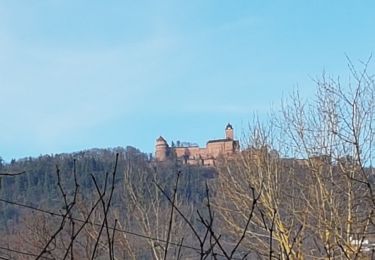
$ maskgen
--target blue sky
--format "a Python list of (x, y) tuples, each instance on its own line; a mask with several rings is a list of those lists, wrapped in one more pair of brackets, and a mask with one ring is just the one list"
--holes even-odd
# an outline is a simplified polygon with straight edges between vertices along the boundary
[(0, 156), (6, 160), (52, 153), (70, 152), (97, 147), (135, 146), (145, 152), (152, 152), (156, 137), (162, 135), (168, 140), (192, 141), (204, 146), (206, 139), (223, 137), (225, 124), (231, 121), (239, 137), (255, 113), (265, 114), (272, 108), (278, 110), (281, 98), (298, 86), (305, 97), (312, 97), (314, 90), (313, 78), (319, 76), (323, 70), (333, 75), (348, 75), (346, 54), (354, 61), (365, 60), (374, 52), (375, 3), (371, 1), (221, 1), (144, 1), (10, 0), (0, 0)]

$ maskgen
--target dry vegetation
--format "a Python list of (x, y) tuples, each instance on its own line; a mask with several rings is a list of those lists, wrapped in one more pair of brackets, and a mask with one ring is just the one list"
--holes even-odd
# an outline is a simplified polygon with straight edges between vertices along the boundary
[[(0, 259), (224, 259), (374, 259), (374, 238), (375, 180), (372, 165), (374, 146), (375, 88), (372, 76), (367, 73), (367, 63), (361, 71), (356, 71), (350, 63), (350, 87), (341, 85), (340, 81), (325, 77), (316, 81), (317, 91), (316, 99), (309, 102), (302, 100), (297, 91), (284, 101), (281, 114), (275, 115), (269, 123), (252, 122), (244, 151), (234, 157), (218, 161), (216, 178), (207, 178), (202, 190), (203, 198), (199, 204), (186, 198), (186, 184), (187, 172), (173, 161), (158, 165), (139, 158), (136, 153), (128, 152), (121, 155), (125, 162), (119, 170), (119, 154), (113, 164), (113, 169), (99, 181), (95, 175), (91, 175), (92, 190), (90, 194), (83, 194), (75, 163), (70, 177), (72, 185), (68, 186), (60, 173), (60, 169), (56, 169), (57, 187), (63, 207), (58, 209), (44, 208), (2, 199), (2, 204), (22, 208), (22, 218), (13, 228), (9, 227), (1, 240)], [(9, 172), (4, 172), (3, 178), (17, 178), (21, 175), (14, 176)], [(162, 175), (167, 168), (174, 173)]]

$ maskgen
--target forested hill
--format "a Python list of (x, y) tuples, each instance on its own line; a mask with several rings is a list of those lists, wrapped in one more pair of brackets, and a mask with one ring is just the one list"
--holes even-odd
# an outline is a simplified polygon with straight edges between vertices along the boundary
[[(201, 201), (205, 191), (204, 184), (206, 180), (214, 177), (216, 172), (212, 169), (194, 166), (184, 166), (178, 165), (174, 162), (168, 162), (161, 164), (151, 161), (147, 154), (141, 152), (134, 147), (118, 148), (109, 149), (94, 149), (66, 154), (46, 155), (35, 158), (30, 157), (18, 160), (12, 160), (11, 164), (0, 164), (0, 173), (24, 173), (14, 176), (1, 176), (0, 199), (29, 205), (55, 211), (60, 209), (64, 206), (62, 193), (58, 183), (58, 171), (60, 176), (61, 186), (68, 197), (73, 195), (75, 187), (74, 170), (76, 174), (79, 187), (79, 195), (82, 201), (90, 202), (97, 194), (93, 177), (101, 188), (104, 184), (106, 173), (113, 174), (117, 154), (119, 154), (115, 180), (115, 188), (112, 203), (121, 209), (121, 202), (125, 187), (124, 183), (130, 184), (137, 188), (144, 189), (145, 196), (152, 196), (152, 192), (144, 187), (152, 182), (158, 183), (170, 191), (174, 184), (177, 172), (181, 171), (181, 177), (179, 183), (179, 193), (184, 200), (194, 203)], [(19, 207), (3, 201), (0, 204), (0, 227), (7, 228), (19, 220), (26, 214), (31, 213)]]

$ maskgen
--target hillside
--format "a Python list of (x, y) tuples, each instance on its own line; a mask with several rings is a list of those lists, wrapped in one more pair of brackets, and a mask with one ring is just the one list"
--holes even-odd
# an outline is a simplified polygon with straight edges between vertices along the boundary
[[(57, 170), (60, 174), (61, 184), (68, 194), (72, 194), (75, 186), (73, 172), (76, 171), (80, 194), (83, 200), (88, 200), (95, 195), (96, 191), (92, 177), (93, 175), (100, 186), (104, 184), (106, 172), (112, 172), (115, 164), (116, 154), (119, 154), (116, 176), (114, 197), (112, 203), (117, 206), (120, 202), (120, 193), (124, 192), (123, 182), (126, 174), (130, 174), (127, 178), (135, 185), (142, 186), (150, 175), (155, 175), (155, 179), (149, 180), (158, 182), (167, 187), (172, 187), (174, 182), (177, 171), (181, 171), (179, 191), (182, 199), (194, 204), (199, 203), (204, 195), (204, 184), (206, 180), (214, 177), (215, 171), (211, 168), (195, 166), (187, 166), (177, 165), (171, 162), (160, 164), (150, 161), (147, 155), (132, 147), (110, 149), (94, 149), (67, 154), (46, 155), (35, 158), (24, 158), (1, 166), (0, 172), (16, 173), (26, 172), (17, 176), (5, 176), (1, 177), (0, 199), (7, 200), (52, 210), (59, 210), (63, 205), (63, 198), (58, 186)], [(0, 229), (5, 230), (20, 220), (24, 214), (19, 207), (2, 202), (0, 206)], [(136, 170), (126, 173), (129, 166)]]

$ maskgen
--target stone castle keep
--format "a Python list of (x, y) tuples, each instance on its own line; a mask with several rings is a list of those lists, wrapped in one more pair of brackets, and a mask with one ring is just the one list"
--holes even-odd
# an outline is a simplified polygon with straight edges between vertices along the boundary
[(232, 125), (228, 123), (225, 129), (225, 139), (220, 139), (210, 140), (206, 143), (206, 147), (202, 148), (197, 145), (193, 144), (180, 144), (179, 142), (175, 145), (169, 146), (166, 140), (161, 136), (156, 140), (155, 153), (155, 159), (159, 161), (164, 161), (170, 158), (175, 157), (180, 160), (185, 164), (196, 165), (205, 165), (207, 166), (215, 164), (215, 161), (219, 155), (228, 156), (238, 152), (239, 150), (239, 141), (234, 139), (233, 129)]

